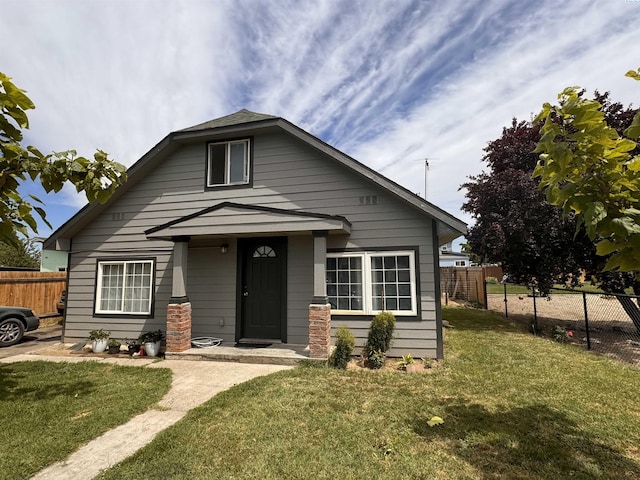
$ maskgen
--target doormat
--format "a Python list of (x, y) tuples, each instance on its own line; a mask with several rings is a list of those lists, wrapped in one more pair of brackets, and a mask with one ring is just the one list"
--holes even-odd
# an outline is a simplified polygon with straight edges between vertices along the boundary
[(249, 348), (253, 349), (258, 348), (265, 348), (270, 347), (273, 345), (269, 343), (248, 343), (242, 342), (244, 343), (236, 343), (235, 346), (237, 348)]

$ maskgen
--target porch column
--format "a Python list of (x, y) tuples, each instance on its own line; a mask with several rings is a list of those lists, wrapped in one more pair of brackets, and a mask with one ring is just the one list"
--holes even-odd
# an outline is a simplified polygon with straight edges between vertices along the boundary
[(174, 237), (173, 257), (172, 296), (167, 309), (166, 352), (181, 352), (191, 347), (191, 305), (187, 295), (186, 286), (189, 237)]
[(326, 288), (326, 255), (327, 231), (313, 231), (314, 243), (314, 285), (313, 298), (309, 308), (309, 338), (310, 358), (328, 358), (330, 353), (331, 319), (331, 308), (328, 300)]

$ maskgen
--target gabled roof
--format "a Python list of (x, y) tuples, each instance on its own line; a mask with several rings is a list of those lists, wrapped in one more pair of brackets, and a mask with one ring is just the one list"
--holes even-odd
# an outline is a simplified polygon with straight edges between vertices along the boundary
[(277, 117), (270, 115), (253, 112), (245, 109), (243, 109), (237, 112), (193, 126), (178, 131), (181, 132), (189, 132), (206, 130), (221, 127), (225, 127), (255, 122), (272, 119), (277, 119)]
[(176, 150), (180, 145), (219, 134), (235, 134), (242, 135), (264, 129), (278, 128), (297, 138), (312, 148), (350, 169), (369, 181), (377, 185), (414, 208), (436, 220), (439, 243), (443, 244), (465, 234), (467, 230), (464, 222), (368, 167), (283, 118), (244, 110), (200, 124), (170, 133), (127, 170), (128, 181), (119, 188), (105, 204), (93, 203), (87, 205), (52, 234), (43, 244), (44, 249), (54, 248), (59, 240), (72, 238), (97, 215), (104, 210), (150, 172), (156, 164)]
[(213, 206), (149, 229), (144, 232), (147, 238), (153, 238), (171, 240), (173, 237), (207, 235), (213, 236), (217, 235), (226, 236), (230, 235), (283, 233), (306, 232), (325, 230), (329, 232), (350, 233), (351, 224), (345, 217), (337, 215), (330, 215), (308, 212), (287, 210), (256, 205), (248, 205), (231, 202), (223, 202)]

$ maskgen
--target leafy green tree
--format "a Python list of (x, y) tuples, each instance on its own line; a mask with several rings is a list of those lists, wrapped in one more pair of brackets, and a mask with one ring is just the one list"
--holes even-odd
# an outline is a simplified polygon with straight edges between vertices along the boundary
[[(560, 207), (550, 204), (532, 175), (540, 157), (534, 151), (541, 138), (542, 123), (533, 123), (514, 119), (511, 125), (504, 128), (501, 137), (487, 144), (483, 160), (489, 168), (462, 185), (467, 191), (463, 209), (473, 215), (475, 221), (467, 236), (471, 251), (481, 257), (481, 261), (500, 263), (514, 282), (534, 284), (545, 293), (555, 283), (579, 285), (583, 272), (589, 280), (594, 276), (604, 290), (620, 293), (630, 286), (640, 293), (640, 285), (632, 274), (617, 272), (601, 272), (607, 258), (596, 255), (594, 244), (571, 211), (564, 215)], [(602, 94), (596, 91), (593, 96), (602, 106), (602, 111), (608, 123), (621, 133), (631, 124), (636, 111), (610, 99), (608, 93)]]
[[(561, 208), (565, 215), (575, 214), (579, 226), (584, 225), (586, 233), (591, 240), (596, 242), (597, 255), (608, 256), (604, 271), (638, 272), (640, 268), (640, 157), (637, 143), (631, 139), (640, 137), (640, 110), (636, 113), (630, 126), (622, 133), (607, 122), (601, 102), (583, 97), (579, 87), (568, 87), (558, 95), (559, 104), (555, 106), (545, 103), (540, 114), (536, 117), (536, 122), (544, 122), (536, 151), (541, 157), (534, 171), (534, 177), (539, 177), (540, 187), (545, 191), (548, 202)], [(630, 77), (640, 81), (640, 69), (626, 73)]]
[(0, 243), (0, 266), (15, 267), (38, 268), (40, 265), (40, 253), (33, 243), (19, 238), (14, 234), (10, 234), (12, 241), (5, 243)]
[(0, 243), (15, 243), (15, 231), (27, 236), (29, 227), (32, 231), (37, 232), (37, 223), (34, 217), (34, 212), (49, 226), (43, 206), (43, 202), (31, 194), (28, 199), (23, 199), (18, 190), (20, 184), (28, 180), (40, 182), (46, 192), (59, 192), (67, 181), (72, 183), (78, 192), (84, 192), (89, 202), (105, 202), (120, 184), (126, 181), (126, 167), (109, 159), (108, 154), (100, 150), (95, 153), (93, 160), (77, 155), (76, 151), (72, 150), (44, 155), (35, 146), (22, 146), (23, 135), (22, 130), (29, 127), (27, 111), (36, 107), (26, 93), (11, 82), (11, 78), (0, 72)]
[(483, 160), (489, 168), (480, 174), (472, 177), (461, 187), (467, 190), (463, 209), (473, 215), (475, 221), (467, 236), (469, 247), (480, 259), (480, 263), (500, 263), (513, 282), (535, 284), (541, 291), (547, 291), (555, 283), (578, 282), (582, 268), (592, 246), (581, 237), (574, 241), (575, 219), (563, 218), (561, 210), (547, 202), (532, 175), (538, 157), (533, 151), (540, 137), (538, 125), (514, 119), (511, 125), (504, 128), (501, 137), (488, 143)]

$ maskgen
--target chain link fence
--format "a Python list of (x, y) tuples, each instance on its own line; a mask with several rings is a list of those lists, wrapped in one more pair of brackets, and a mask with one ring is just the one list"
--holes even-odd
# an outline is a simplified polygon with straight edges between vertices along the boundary
[(558, 288), (552, 288), (548, 295), (542, 295), (528, 286), (509, 284), (496, 284), (486, 283), (487, 309), (503, 313), (506, 317), (519, 321), (526, 322), (533, 333), (553, 336), (556, 340), (570, 342), (615, 359), (640, 367), (640, 296), (616, 294)]

